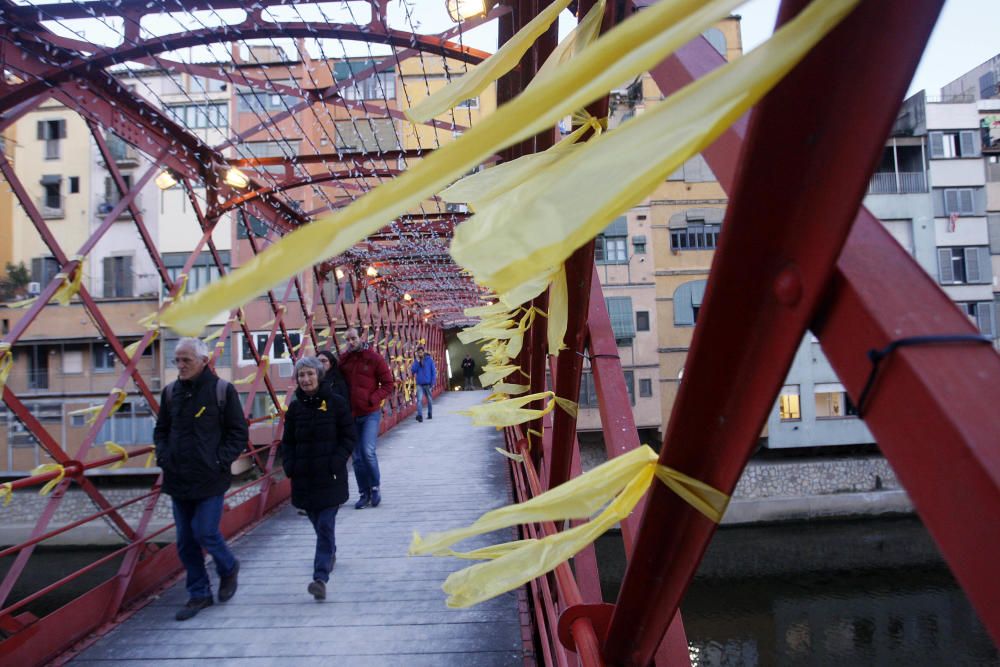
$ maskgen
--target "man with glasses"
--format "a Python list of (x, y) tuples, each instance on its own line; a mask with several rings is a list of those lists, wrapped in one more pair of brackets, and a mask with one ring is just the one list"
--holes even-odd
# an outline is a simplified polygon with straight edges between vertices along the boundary
[(352, 457), (356, 480), (361, 495), (354, 508), (378, 507), (381, 501), (380, 474), (376, 453), (376, 443), (381, 415), (381, 404), (393, 391), (394, 381), (385, 359), (363, 342), (356, 329), (350, 328), (344, 333), (348, 351), (342, 355), (340, 368), (350, 390), (350, 402), (357, 430), (358, 440)]
[(223, 509), (224, 495), (230, 486), (231, 477), (230, 466), (247, 446), (248, 428), (236, 388), (230, 383), (218, 378), (208, 365), (209, 353), (206, 344), (197, 338), (182, 338), (177, 344), (174, 360), (178, 370), (178, 380), (164, 387), (154, 435), (157, 463), (163, 472), (163, 491), (172, 497), (178, 555), (187, 572), (186, 586), (190, 600), (174, 617), (180, 621), (187, 620), (213, 603), (211, 584), (205, 565), (203, 549), (212, 556), (219, 579), (219, 602), (228, 601), (236, 592), (239, 563), (225, 542), (219, 527)]

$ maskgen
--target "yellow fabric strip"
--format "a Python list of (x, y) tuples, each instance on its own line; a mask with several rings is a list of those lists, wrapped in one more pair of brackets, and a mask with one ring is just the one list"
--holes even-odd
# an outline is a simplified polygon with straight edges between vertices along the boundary
[(340, 253), (457, 178), (499, 150), (534, 135), (620, 84), (647, 70), (725, 16), (743, 0), (662, 0), (608, 32), (558, 70), (559, 76), (547, 77), (546, 83), (525, 92), (476, 124), (457, 140), (440, 147), (398, 177), (384, 183), (332, 215), (296, 229), (239, 268), (219, 280), (169, 306), (161, 315), (161, 322), (183, 335), (197, 335), (216, 314), (247, 302), (266, 289), (327, 258)]
[(564, 65), (574, 57), (578, 55), (597, 38), (605, 12), (606, 0), (599, 0), (590, 10), (584, 18), (557, 46), (539, 69), (527, 88), (544, 84), (546, 78), (556, 74), (560, 66)]
[(3, 499), (3, 506), (5, 507), (9, 505), (13, 498), (13, 488), (12, 483), (8, 482), (6, 483), (0, 484), (0, 495)]
[[(548, 391), (477, 405), (457, 412), (471, 417), (473, 426), (486, 426), (505, 427), (523, 423), (547, 415), (556, 406), (555, 395), (553, 391)], [(521, 407), (535, 400), (549, 400), (543, 409), (533, 409)]]
[(266, 356), (261, 358), (261, 362), (256, 371), (252, 374), (244, 378), (238, 380), (234, 380), (231, 384), (238, 385), (244, 385), (252, 383), (254, 380), (267, 374), (269, 369), (270, 358)]
[(155, 444), (152, 449), (149, 453), (146, 459), (144, 466), (146, 468), (152, 467), (152, 465), (155, 461)]
[(565, 265), (562, 265), (553, 278), (549, 290), (549, 315), (547, 326), (548, 354), (556, 354), (567, 347), (564, 343), (565, 336), (568, 326), (568, 292)]
[(506, 457), (518, 463), (523, 463), (524, 459), (522, 455), (513, 453), (499, 447), (494, 448), (501, 454)]
[[(457, 262), (474, 274), (476, 281), (503, 294), (537, 278), (547, 267), (560, 265), (579, 247), (599, 233), (612, 219), (640, 201), (683, 162), (706, 147), (765, 94), (855, 5), (857, 0), (821, 0), (811, 4), (758, 49), (700, 79), (620, 127), (590, 141), (526, 183), (494, 199), (456, 229), (450, 252)], [(623, 178), (608, 179), (608, 174), (629, 174)]]
[(72, 272), (70, 276), (60, 272), (56, 277), (62, 277), (62, 284), (58, 290), (53, 294), (53, 300), (64, 306), (68, 305), (73, 296), (77, 295), (81, 287), (85, 257), (78, 255), (71, 258), (71, 259), (79, 262)]
[[(125, 353), (130, 359), (133, 358), (142, 340), (136, 341), (129, 345), (125, 349)], [(147, 344), (147, 350), (157, 338), (159, 334), (159, 329), (156, 329)]]
[(570, 0), (555, 0), (512, 37), (491, 56), (472, 68), (464, 75), (429, 96), (405, 112), (408, 118), (415, 123), (423, 123), (464, 101), (479, 94), (498, 78), (516, 67), (523, 56), (558, 17), (559, 13), (569, 5)]
[(38, 466), (31, 471), (31, 476), (39, 475), (54, 471), (59, 472), (57, 476), (45, 484), (39, 491), (39, 495), (44, 496), (48, 494), (58, 483), (62, 481), (65, 475), (65, 469), (61, 464), (45, 464)]
[(129, 460), (129, 454), (123, 447), (111, 441), (105, 441), (104, 446), (109, 454), (121, 456), (121, 460), (111, 465), (109, 469), (114, 470), (122, 467)]
[(9, 343), (0, 343), (0, 398), (2, 396), (5, 385), (13, 368), (13, 357)]

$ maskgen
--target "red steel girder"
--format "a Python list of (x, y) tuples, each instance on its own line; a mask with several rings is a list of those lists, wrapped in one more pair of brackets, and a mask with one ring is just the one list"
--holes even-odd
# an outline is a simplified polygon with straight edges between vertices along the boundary
[[(688, 360), (684, 379), (668, 425), (660, 462), (729, 493), (734, 489), (806, 328), (829, 288), (834, 266), (904, 94), (941, 6), (940, 0), (922, 0), (902, 6), (889, 3), (860, 3), (756, 108)], [(649, 495), (632, 561), (627, 570), (605, 647), (605, 658), (617, 664), (644, 665), (649, 662), (717, 526), (658, 483)], [(783, 21), (804, 3), (784, 2), (781, 15)], [(899, 36), (889, 44), (885, 33)]]

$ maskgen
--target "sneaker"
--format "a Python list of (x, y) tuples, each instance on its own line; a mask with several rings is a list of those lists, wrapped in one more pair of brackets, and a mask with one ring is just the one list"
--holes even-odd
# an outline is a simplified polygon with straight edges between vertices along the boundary
[(357, 510), (363, 509), (367, 507), (371, 504), (371, 499), (367, 493), (363, 493), (353, 507)]
[(370, 502), (372, 507), (378, 507), (381, 501), (381, 497), (379, 487), (373, 487), (371, 490)]
[(237, 560), (233, 570), (229, 575), (221, 577), (218, 594), (219, 602), (225, 602), (231, 599), (234, 595), (238, 586), (238, 575), (241, 563)]
[(418, 422), (422, 422), (423, 420), (423, 419), (422, 415), (418, 414), (416, 417), (416, 421)]
[(175, 620), (182, 621), (192, 618), (198, 614), (200, 610), (209, 607), (213, 605), (213, 599), (210, 597), (204, 598), (190, 599), (185, 606), (175, 613)]
[(429, 412), (427, 419), (430, 420), (432, 419), (432, 416)]
[(326, 599), (326, 587), (325, 583), (319, 580), (314, 580), (308, 585), (307, 590), (317, 601)]

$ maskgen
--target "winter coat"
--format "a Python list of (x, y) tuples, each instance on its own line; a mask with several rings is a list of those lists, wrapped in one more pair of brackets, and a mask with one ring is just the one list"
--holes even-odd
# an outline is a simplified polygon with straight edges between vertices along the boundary
[(325, 373), (322, 382), (328, 384), (335, 395), (339, 396), (350, 406), (350, 393), (345, 379), (338, 367), (333, 367)]
[(410, 368), (415, 377), (416, 384), (421, 385), (434, 385), (436, 378), (436, 369), (433, 358), (429, 354), (425, 354), (422, 361), (416, 359)]
[(391, 373), (383, 357), (370, 349), (365, 348), (360, 350), (348, 352), (341, 357), (340, 369), (349, 387), (351, 407), (353, 416), (358, 417), (374, 413), (380, 409), (382, 401), (393, 392), (394, 381)]
[(464, 377), (473, 377), (475, 369), (475, 361), (469, 358), (463, 360), (461, 366), (463, 370)]
[(282, 462), (285, 473), (291, 480), (292, 492), (292, 503), (295, 507), (309, 511), (316, 511), (343, 504), (349, 497), (346, 465), (358, 439), (348, 403), (332, 392), (330, 384), (322, 383), (316, 393), (310, 396), (298, 388), (285, 416), (282, 444)]
[(220, 411), (216, 390), (217, 376), (207, 366), (198, 377), (188, 381), (178, 380), (165, 387), (161, 395), (161, 407), (153, 434), (157, 463), (163, 471), (163, 491), (174, 498), (188, 500), (203, 499), (225, 493), (229, 488), (231, 480), (230, 466), (248, 445), (248, 427), (237, 390), (232, 384), (228, 385), (225, 402)]

